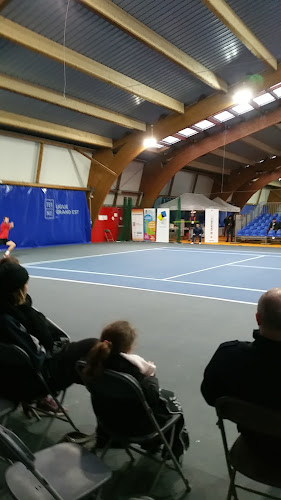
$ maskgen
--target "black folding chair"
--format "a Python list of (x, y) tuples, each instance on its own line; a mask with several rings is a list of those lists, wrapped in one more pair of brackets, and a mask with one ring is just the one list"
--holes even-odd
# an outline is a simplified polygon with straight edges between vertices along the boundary
[(14, 402), (4, 398), (0, 398), (0, 423), (1, 421), (2, 425), (6, 425), (7, 420), (9, 416), (12, 412), (16, 410), (17, 406), (18, 405)]
[[(23, 349), (16, 345), (0, 343), (0, 364), (2, 372), (5, 371), (7, 377), (13, 377), (15, 381), (20, 380), (21, 373), (29, 373), (31, 377), (37, 379), (39, 385), (42, 389), (42, 397), (48, 394), (50, 394), (56, 403), (59, 411), (64, 416), (59, 416), (54, 412), (51, 418), (59, 418), (59, 419), (69, 423), (75, 431), (80, 432), (62, 405), (66, 391), (61, 391), (61, 395), (60, 399), (50, 386), (49, 382), (40, 370), (35, 368), (28, 354)], [(39, 418), (35, 408), (33, 408), (31, 401), (23, 401), (23, 405), (28, 406), (29, 409), (35, 413), (33, 414)]]
[(6, 485), (15, 500), (82, 500), (95, 492), (99, 495), (95, 498), (100, 498), (101, 488), (111, 477), (111, 471), (92, 453), (77, 444), (65, 443), (52, 446), (33, 454), (19, 438), (11, 431), (0, 425), (0, 453), (8, 460), (13, 463), (6, 471), (5, 475)]
[[(227, 496), (227, 500), (238, 499), (237, 492), (237, 488), (275, 500), (279, 500), (280, 496), (276, 496), (253, 489), (236, 483), (236, 476), (237, 472), (255, 481), (265, 485), (281, 489), (281, 411), (275, 411), (258, 406), (254, 404), (227, 397), (221, 397), (216, 402), (216, 409), (218, 417), (218, 423), (221, 433), (228, 470), (230, 478), (230, 482)], [(228, 420), (238, 425), (239, 430), (244, 429), (229, 450), (224, 423), (224, 420)], [(278, 441), (280, 441), (280, 449), (278, 453), (269, 452), (271, 446), (278, 447)]]
[[(99, 427), (109, 438), (100, 458), (104, 457), (113, 442), (120, 443), (120, 447), (125, 449), (131, 460), (135, 460), (130, 450), (131, 450), (154, 459), (161, 464), (150, 491), (154, 488), (167, 461), (171, 459), (173, 464), (173, 468), (180, 476), (184, 483), (186, 490), (190, 491), (189, 483), (187, 479), (184, 475), (180, 464), (176, 458), (172, 450), (175, 430), (175, 426), (180, 416), (179, 414), (172, 415), (164, 424), (160, 426), (154, 415), (153, 411), (149, 405), (139, 384), (132, 376), (110, 370), (106, 370), (98, 381), (94, 383), (91, 387), (86, 386), (91, 393), (93, 408), (97, 418)], [(134, 444), (140, 445), (154, 442), (159, 443), (163, 446), (165, 451), (162, 455), (162, 459), (158, 459), (131, 445)], [(137, 415), (137, 421), (142, 423), (137, 428), (136, 423), (135, 415)], [(81, 371), (81, 364), (79, 361), (80, 369)]]

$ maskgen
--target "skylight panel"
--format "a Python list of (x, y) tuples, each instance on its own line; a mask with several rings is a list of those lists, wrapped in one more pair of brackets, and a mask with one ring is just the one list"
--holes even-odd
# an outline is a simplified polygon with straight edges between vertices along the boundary
[(224, 122), (230, 119), (234, 118), (234, 115), (228, 111), (224, 111), (212, 116), (214, 117), (213, 118), (221, 122)]
[(274, 90), (273, 91), (274, 94), (279, 98), (281, 98), (281, 87), (279, 87)]
[(179, 131), (178, 134), (183, 135), (181, 136), (187, 137), (187, 138), (199, 133), (195, 130), (191, 128), (186, 128), (184, 129)]
[(193, 125), (195, 126), (201, 130), (205, 130), (210, 128), (214, 126), (215, 126), (215, 124), (208, 120), (205, 120), (201, 121)]
[(254, 109), (250, 104), (239, 104), (241, 105), (234, 106), (232, 109), (232, 110), (240, 115), (250, 111)]
[(180, 141), (181, 140), (177, 138), (172, 136), (167, 136), (166, 138), (162, 139), (162, 142), (164, 142), (168, 144), (174, 144)]
[(253, 99), (254, 102), (260, 106), (262, 106), (274, 101), (275, 101), (275, 99), (271, 94), (267, 92)]

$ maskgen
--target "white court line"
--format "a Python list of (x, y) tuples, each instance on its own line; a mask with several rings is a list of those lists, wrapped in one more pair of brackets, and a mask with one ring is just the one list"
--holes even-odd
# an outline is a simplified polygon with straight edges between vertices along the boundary
[[(32, 265), (31, 270), (34, 269), (54, 271), (59, 271), (68, 272), (89, 274), (100, 275), (108, 276), (121, 277), (127, 278), (140, 279), (158, 281), (164, 281), (164, 278), (143, 277), (139, 276), (110, 273), (99, 272), (80, 270), (68, 269), (49, 267), (38, 266)], [(25, 266), (28, 267), (30, 266)]]
[(143, 288), (131, 287), (120, 285), (107, 284), (82, 281), (65, 279), (44, 277), (34, 276), (30, 275), (31, 278), (49, 280), (60, 281), (74, 283), (85, 284), (90, 285), (105, 286), (109, 287), (126, 289), (133, 290), (138, 290), (148, 292), (177, 295), (180, 296), (185, 296), (203, 299), (216, 300), (225, 302), (229, 302), (250, 305), (256, 305), (256, 302), (239, 301), (239, 300), (221, 298), (205, 296), (175, 292), (172, 292), (160, 290), (155, 290)]
[(108, 253), (92, 255), (84, 256), (79, 256), (67, 258), (49, 260), (32, 262), (27, 263), (23, 263), (24, 266), (28, 266), (55, 262), (69, 261), (89, 258), (93, 258), (107, 256), (124, 254), (131, 253), (147, 251), (158, 250), (158, 248), (146, 248), (144, 249), (132, 250), (121, 252), (123, 251), (117, 252)]
[[(41, 270), (70, 272), (77, 273), (92, 274), (106, 276), (120, 277), (136, 279), (145, 280), (149, 280), (162, 282), (168, 281), (166, 278), (158, 278), (135, 276), (118, 274), (86, 271), (82, 271), (67, 269), (55, 268), (36, 266), (32, 266), (31, 270), (32, 269), (37, 269)], [(168, 282), (174, 283), (187, 284), (192, 285), (203, 286), (216, 287), (230, 289), (258, 292), (265, 292), (266, 290), (247, 288), (231, 286), (214, 284), (210, 284), (193, 282), (189, 282), (177, 280), (172, 280), (170, 278)], [(46, 279), (49, 277), (45, 277)]]
[(190, 272), (184, 273), (166, 278), (164, 279), (167, 280), (168, 280), (179, 277), (189, 275), (206, 271), (223, 267), (230, 266), (237, 263), (252, 260), (258, 259), (264, 257), (263, 255), (259, 255), (261, 256), (252, 257), (248, 259), (245, 259), (228, 263), (210, 267)]
[[(260, 252), (242, 251), (232, 251), (234, 252), (226, 251), (219, 251), (207, 250), (201, 249), (203, 250), (197, 250), (193, 248), (195, 247), (189, 247), (186, 249), (177, 249), (166, 247), (159, 247), (156, 249), (161, 250), (167, 250), (173, 252), (197, 253), (212, 254), (233, 255), (252, 255), (257, 256), (261, 255)], [(281, 252), (280, 254), (268, 252), (263, 251), (262, 253), (264, 257), (268, 256), (272, 257), (281, 258)], [(267, 249), (262, 249), (265, 250)]]
[(234, 264), (233, 267), (242, 267), (246, 268), (261, 269), (276, 270), (281, 271), (281, 268), (272, 267), (256, 266), (252, 266), (242, 265)]

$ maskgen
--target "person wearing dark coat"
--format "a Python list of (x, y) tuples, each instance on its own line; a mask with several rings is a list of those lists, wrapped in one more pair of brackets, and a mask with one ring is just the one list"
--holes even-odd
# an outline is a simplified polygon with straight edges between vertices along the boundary
[[(205, 369), (201, 390), (203, 397), (209, 405), (215, 406), (216, 400), (222, 396), (232, 397), (272, 409), (281, 410), (280, 374), (281, 370), (281, 288), (273, 288), (262, 295), (258, 303), (256, 318), (259, 328), (253, 332), (253, 342), (235, 340), (221, 344)], [(244, 429), (243, 433), (253, 445), (260, 449), (271, 450), (278, 448), (280, 453), (281, 442), (273, 441), (267, 438), (262, 438)]]
[[(105, 369), (110, 369), (128, 374), (135, 378), (139, 383), (150, 406), (154, 414), (160, 425), (165, 423), (172, 414), (181, 414), (176, 426), (173, 447), (173, 451), (177, 459), (181, 459), (182, 455), (189, 448), (189, 437), (185, 427), (183, 412), (180, 404), (173, 392), (159, 388), (159, 382), (155, 375), (156, 367), (153, 362), (148, 362), (141, 357), (132, 353), (136, 338), (136, 332), (127, 321), (117, 321), (106, 326), (102, 332), (100, 340), (90, 352), (87, 359), (87, 364), (83, 373), (83, 378), (88, 389), (94, 388), (95, 381), (100, 377)], [(137, 432), (140, 435), (152, 431), (147, 428), (147, 422), (143, 422), (139, 417), (139, 412), (131, 407), (123, 409), (121, 421), (117, 421), (117, 417), (115, 415), (115, 424), (117, 429), (126, 428), (126, 432), (134, 434)], [(99, 401), (98, 397), (95, 393), (92, 399), (93, 409), (97, 415), (103, 414), (103, 421), (109, 415), (110, 421), (115, 408), (106, 407), (106, 400)], [(104, 435), (102, 436), (99, 428), (97, 432), (98, 438), (98, 442), (104, 439)], [(131, 418), (125, 418), (129, 414)]]
[[(276, 234), (276, 233), (280, 227), (280, 225), (281, 224), (277, 223), (276, 218), (273, 218), (269, 225), (268, 229), (267, 230), (267, 236), (270, 230), (274, 230), (275, 232), (275, 236)], [(276, 237), (271, 237), (274, 238)]]
[[(89, 351), (96, 344), (97, 339), (92, 338), (75, 342), (65, 343), (60, 340), (59, 329), (40, 312), (33, 308), (31, 298), (27, 295), (29, 274), (26, 269), (14, 261), (3, 258), (0, 262), (0, 342), (6, 344), (14, 344), (21, 348), (28, 354), (35, 369), (40, 369), (47, 379), (52, 390), (57, 391), (63, 390), (75, 383), (81, 384), (82, 382), (76, 370), (76, 362), (80, 359), (85, 359)], [(42, 386), (30, 369), (25, 374), (22, 371), (7, 373), (6, 368), (0, 366), (0, 392), (1, 396), (17, 402), (23, 401), (28, 402), (47, 396), (42, 391)]]
[(231, 242), (235, 241), (234, 240), (235, 221), (234, 217), (231, 213), (224, 221), (225, 221), (226, 231), (226, 242), (230, 241), (229, 240), (229, 236), (231, 238)]

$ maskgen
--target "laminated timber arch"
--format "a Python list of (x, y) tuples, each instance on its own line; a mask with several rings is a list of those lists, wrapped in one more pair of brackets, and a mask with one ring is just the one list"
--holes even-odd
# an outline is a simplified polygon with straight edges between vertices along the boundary
[(231, 172), (230, 176), (225, 180), (223, 187), (223, 191), (221, 191), (221, 178), (216, 177), (216, 179), (214, 183), (211, 197), (214, 198), (217, 196), (226, 201), (227, 199), (237, 191), (239, 191), (246, 184), (252, 181), (264, 173), (271, 173), (281, 165), (281, 157), (277, 157), (274, 159), (268, 159), (261, 163), (257, 163), (247, 168), (243, 167), (240, 168)]
[(239, 190), (234, 193), (232, 198), (232, 202), (241, 208), (244, 206), (251, 197), (251, 196), (271, 182), (272, 182), (281, 177), (281, 165), (274, 170), (276, 171), (263, 175), (254, 182), (253, 180), (245, 183)]
[[(224, 145), (229, 144), (281, 121), (281, 108), (277, 109), (265, 115), (254, 119), (248, 122), (241, 123), (229, 129), (207, 138), (203, 139), (199, 142), (179, 149), (172, 158), (161, 156), (154, 161), (146, 164), (143, 173), (140, 189), (144, 194), (141, 206), (149, 207), (152, 206), (155, 200), (160, 193), (162, 189), (173, 176), (190, 162)], [(216, 192), (220, 191), (220, 186), (216, 182)]]

